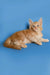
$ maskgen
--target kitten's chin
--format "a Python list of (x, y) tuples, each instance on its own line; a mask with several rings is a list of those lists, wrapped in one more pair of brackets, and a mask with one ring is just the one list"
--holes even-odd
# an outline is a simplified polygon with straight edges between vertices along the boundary
[(37, 32), (38, 32), (38, 30), (34, 30)]
[(33, 30), (38, 33), (40, 31), (36, 29), (37, 30)]
[(36, 32), (38, 32), (38, 30), (36, 29), (33, 30)]

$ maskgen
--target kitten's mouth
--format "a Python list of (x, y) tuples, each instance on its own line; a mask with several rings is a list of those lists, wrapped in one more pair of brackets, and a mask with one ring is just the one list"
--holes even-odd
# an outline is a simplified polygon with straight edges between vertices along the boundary
[(32, 29), (34, 28), (30, 28), (34, 31), (37, 31), (37, 28)]
[(37, 31), (38, 30), (35, 26), (34, 30)]
[(36, 26), (35, 29), (36, 30), (37, 30)]

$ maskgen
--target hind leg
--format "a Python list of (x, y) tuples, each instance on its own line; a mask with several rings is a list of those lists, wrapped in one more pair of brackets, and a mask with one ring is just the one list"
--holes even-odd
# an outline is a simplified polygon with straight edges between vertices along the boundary
[(20, 45), (16, 45), (16, 49), (19, 49), (20, 51), (21, 47)]
[(8, 48), (19, 49), (20, 51), (21, 47), (19, 45), (9, 44), (8, 45), (7, 43), (3, 45)]
[(10, 45), (9, 48), (17, 49), (20, 50), (21, 49), (20, 45)]
[(14, 44), (19, 47), (22, 48), (26, 48), (27, 46), (28, 45), (24, 45), (26, 44), (20, 41), (15, 41)]
[(17, 45), (13, 43), (10, 44), (12, 44), (14, 49), (19, 49), (20, 50), (21, 49), (21, 45)]
[(18, 45), (14, 46), (15, 48), (20, 50), (22, 48), (26, 48), (27, 46), (28, 45), (20, 44), (22, 45)]
[(27, 45), (23, 45), (20, 47), (24, 48), (27, 48)]
[(15, 45), (19, 48), (28, 48), (26, 47), (28, 46), (23, 43), (19, 44), (21, 45)]
[(21, 47), (24, 48), (28, 48), (26, 47), (28, 46), (23, 43), (21, 43)]

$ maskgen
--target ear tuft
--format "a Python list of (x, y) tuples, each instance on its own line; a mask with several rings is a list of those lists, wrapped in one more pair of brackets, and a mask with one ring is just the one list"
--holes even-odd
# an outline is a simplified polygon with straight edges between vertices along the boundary
[(42, 25), (42, 19), (41, 17), (39, 21), (37, 21), (41, 24), (39, 25)]
[(32, 24), (33, 22), (30, 18), (29, 20), (29, 24)]

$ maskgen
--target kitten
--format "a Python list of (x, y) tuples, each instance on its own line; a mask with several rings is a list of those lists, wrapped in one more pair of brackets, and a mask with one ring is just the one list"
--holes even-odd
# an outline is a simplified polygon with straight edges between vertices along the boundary
[(42, 45), (42, 42), (49, 42), (49, 40), (47, 39), (43, 39), (42, 36), (43, 36), (42, 31), (42, 18), (39, 18), (41, 19), (37, 22), (32, 22), (31, 18), (29, 21), (29, 25), (30, 23), (29, 29), (23, 30), (15, 33), (5, 41), (4, 46), (10, 48), (18, 49), (25, 48), (28, 46), (24, 44), (33, 42), (39, 45)]

